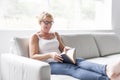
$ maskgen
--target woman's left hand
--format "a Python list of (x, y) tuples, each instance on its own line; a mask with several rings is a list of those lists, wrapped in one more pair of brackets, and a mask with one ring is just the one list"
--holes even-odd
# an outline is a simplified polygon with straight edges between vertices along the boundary
[(64, 49), (65, 54), (70, 48), (71, 50), (71, 47), (65, 46)]

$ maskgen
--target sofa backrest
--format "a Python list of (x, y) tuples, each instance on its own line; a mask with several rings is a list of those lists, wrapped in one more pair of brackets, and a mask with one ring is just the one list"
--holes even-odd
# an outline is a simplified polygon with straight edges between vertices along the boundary
[[(66, 46), (68, 46), (76, 48), (76, 53), (77, 53), (76, 57), (88, 58), (97, 57), (99, 56), (99, 54), (95, 41), (93, 36), (89, 34), (79, 34), (81, 35), (76, 34), (72, 35), (71, 34), (69, 35), (61, 35), (61, 37), (64, 42)], [(29, 48), (28, 43), (29, 45), (29, 39), (27, 38), (14, 37), (11, 42), (12, 46), (11, 45), (10, 51), (11, 53), (27, 57), (29, 57)]]
[(95, 34), (94, 37), (96, 41), (96, 43), (97, 45), (101, 56), (105, 56), (113, 54), (120, 53), (120, 38), (115, 34)]
[[(61, 35), (61, 37), (65, 45), (68, 46), (76, 48), (76, 55), (77, 53), (76, 57), (79, 58), (91, 58), (95, 57), (104, 56), (117, 53), (120, 53), (120, 39), (114, 34), (98, 34), (100, 35), (96, 34), (98, 35), (94, 34), (95, 35), (87, 34), (69, 34), (65, 35)], [(25, 38), (15, 37), (11, 40), (11, 44), (10, 51), (11, 53), (27, 57), (29, 57), (29, 38)]]
[(29, 57), (29, 38), (25, 38), (15, 37), (11, 39), (10, 53), (22, 56), (27, 57)]
[(66, 35), (63, 35), (61, 36), (63, 41), (66, 46), (70, 46), (71, 47), (76, 48), (76, 55), (77, 53), (76, 57), (78, 58), (82, 57), (80, 58), (88, 58), (99, 57), (99, 52), (95, 41), (93, 36), (90, 34), (70, 34)]

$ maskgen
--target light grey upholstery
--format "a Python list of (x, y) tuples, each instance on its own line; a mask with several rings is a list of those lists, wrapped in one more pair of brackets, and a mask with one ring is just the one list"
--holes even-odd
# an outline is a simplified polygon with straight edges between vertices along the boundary
[(51, 75), (51, 80), (80, 80), (67, 75)]
[(28, 57), (29, 57), (29, 38), (25, 38), (15, 37), (11, 39), (11, 42), (10, 53), (16, 54), (21, 56)]
[(1, 55), (1, 68), (2, 76), (2, 80), (50, 80), (50, 68), (49, 64), (45, 63), (46, 62), (39, 61), (24, 57), (11, 54), (5, 54), (5, 53)]
[(89, 34), (82, 34), (74, 35), (76, 34), (73, 35), (69, 34), (67, 35), (63, 35), (61, 36), (63, 41), (65, 45), (76, 48), (76, 53), (77, 53), (76, 57), (78, 58), (82, 57), (80, 58), (88, 58), (99, 57), (99, 54), (97, 46), (93, 36)]
[(114, 34), (98, 34), (94, 35), (98, 48), (100, 52), (100, 55), (103, 56), (109, 55), (112, 54), (120, 53), (120, 40), (118, 36)]
[[(29, 38), (26, 38), (14, 37), (11, 41), (10, 53), (21, 56), (28, 57), (29, 57), (28, 53), (29, 55), (29, 46), (28, 48), (29, 42)], [(73, 80), (79, 80), (70, 76), (64, 75), (65, 76), (61, 75), (50, 75), (49, 73), (50, 69), (49, 66), (45, 66), (48, 68), (44, 69), (46, 67), (43, 65), (44, 64), (40, 62), (39, 64), (44, 67), (40, 68), (38, 65), (39, 69), (38, 70), (42, 73), (48, 72), (47, 76), (45, 73), (44, 75), (39, 73), (34, 73), (37, 75), (39, 75), (37, 79), (36, 78), (32, 78), (32, 80), (35, 79), (33, 80), (51, 80), (49, 79), (54, 80), (60, 80), (64, 79)], [(9, 63), (12, 64), (13, 64), (14, 67), (14, 62), (11, 62), (11, 59)], [(30, 79), (26, 77), (26, 79), (24, 78), (23, 80), (30, 80)], [(8, 59), (4, 57), (4, 54), (3, 56), (3, 61), (4, 59), (8, 60), (9, 58)], [(27, 65), (26, 69), (27, 68), (30, 69), (28, 67), (31, 65)], [(15, 71), (11, 71), (14, 72), (10, 74), (15, 74)], [(19, 61), (18, 60), (15, 62), (18, 62), (19, 65)], [(23, 74), (21, 77), (23, 76), (27, 76)], [(50, 76), (52, 77), (48, 79), (49, 76)], [(14, 59), (13, 57), (13, 60), (16, 60), (16, 58)], [(34, 67), (37, 66), (36, 65), (35, 66), (33, 62)], [(17, 55), (18, 59), (20, 59), (19, 57), (18, 57)], [(16, 68), (19, 66), (15, 66)], [(7, 73), (5, 71), (2, 72)], [(19, 67), (18, 71), (20, 69), (21, 70)], [(10, 69), (9, 66), (8, 69)], [(12, 79), (8, 79), (10, 80), (12, 80)], [(22, 61), (24, 62), (23, 59)], [(33, 67), (33, 71), (34, 69)], [(7, 79), (9, 78), (5, 79), (7, 80)], [(24, 68), (25, 70), (25, 67)], [(31, 70), (30, 71), (31, 73)], [(28, 72), (29, 74), (29, 71)], [(16, 77), (15, 78), (16, 80)], [(42, 76), (42, 79), (41, 78)]]
[[(77, 79), (70, 76), (62, 75), (51, 75), (50, 72), (50, 68), (49, 64), (41, 61), (38, 61), (27, 58), (29, 53), (28, 49), (29, 49), (28, 45), (29, 41), (29, 38), (21, 38), (17, 37), (13, 39), (12, 38), (11, 45), (12, 43), (10, 50), (11, 56), (8, 54), (2, 54), (1, 56), (2, 66), (1, 65), (2, 72), (2, 76), (3, 80), (77, 80)], [(115, 34), (69, 34), (65, 35), (61, 35), (62, 40), (64, 41), (65, 45), (76, 48), (77, 55), (75, 56), (78, 58), (85, 58), (89, 61), (101, 64), (106, 64), (110, 63), (114, 61), (115, 62), (120, 60), (119, 58), (120, 56), (120, 41), (119, 37)], [(17, 55), (12, 55), (15, 54)], [(30, 74), (29, 76), (27, 75)], [(119, 54), (116, 54), (117, 53)], [(18, 55), (20, 56), (17, 56)], [(15, 75), (17, 76), (14, 76)], [(20, 79), (17, 79), (18, 78)]]

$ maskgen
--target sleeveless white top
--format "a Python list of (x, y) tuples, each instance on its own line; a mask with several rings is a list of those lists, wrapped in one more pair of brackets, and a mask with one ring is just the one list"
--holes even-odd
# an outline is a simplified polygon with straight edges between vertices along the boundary
[[(57, 52), (59, 55), (61, 53), (59, 49), (59, 43), (56, 37), (56, 35), (53, 39), (47, 40), (49, 39), (44, 39), (39, 36), (38, 35), (39, 41), (39, 52), (42, 54), (53, 52)], [(47, 62), (58, 62), (54, 60), (55, 59), (50, 58), (45, 61)]]

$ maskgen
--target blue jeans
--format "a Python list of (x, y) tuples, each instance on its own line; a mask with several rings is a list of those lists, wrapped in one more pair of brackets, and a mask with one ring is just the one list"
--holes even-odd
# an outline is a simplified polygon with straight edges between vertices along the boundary
[(109, 79), (106, 74), (106, 70), (104, 69), (106, 69), (106, 65), (103, 65), (90, 62), (85, 60), (81, 58), (80, 59), (76, 59), (76, 64), (75, 65), (73, 64), (64, 63), (56, 62), (51, 62), (49, 63), (51, 68), (51, 74), (56, 74), (69, 75), (73, 77), (77, 78), (81, 80), (109, 80)]

